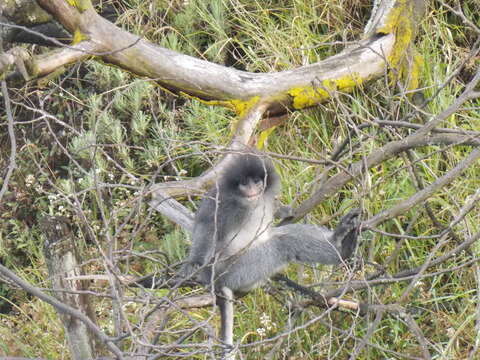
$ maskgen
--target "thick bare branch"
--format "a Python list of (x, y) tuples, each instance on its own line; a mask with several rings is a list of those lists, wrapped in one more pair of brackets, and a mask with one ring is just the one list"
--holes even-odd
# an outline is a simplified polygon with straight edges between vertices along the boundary
[[(176, 92), (181, 92), (207, 100), (215, 100), (217, 104), (233, 107), (239, 114), (248, 108), (252, 100), (258, 97), (272, 99), (268, 110), (270, 114), (285, 113), (287, 108), (298, 109), (314, 105), (330, 97), (335, 91), (348, 91), (366, 81), (384, 75), (387, 62), (393, 51), (395, 45), (402, 46), (397, 41), (394, 24), (404, 17), (419, 16), (422, 6), (411, 6), (413, 0), (405, 2), (401, 1), (384, 0), (377, 3), (376, 14), (384, 15), (375, 19), (375, 24), (370, 26), (368, 33), (369, 37), (339, 54), (317, 63), (282, 72), (263, 74), (240, 71), (174, 52), (151, 43), (121, 29), (100, 16), (89, 5), (79, 10), (62, 0), (38, 0), (39, 4), (49, 12), (71, 32), (78, 31), (95, 43), (106, 53), (101, 56), (102, 61), (113, 64), (139, 76), (155, 80), (163, 87)], [(414, 27), (418, 24), (409, 24)], [(423, 4), (422, 0), (416, 1)]]
[[(99, 45), (89, 41), (84, 41), (72, 46), (53, 51), (50, 53), (42, 55), (29, 59), (29, 66), (27, 67), (27, 71), (28, 78), (32, 78), (41, 77), (49, 74), (64, 66), (69, 65), (74, 63), (91, 57), (91, 54), (100, 51)], [(15, 57), (7, 58), (11, 61), (2, 68), (0, 63), (0, 74), (7, 70), (7, 65), (10, 66), (10, 63), (16, 63)], [(19, 70), (8, 75), (8, 78), (18, 78)]]

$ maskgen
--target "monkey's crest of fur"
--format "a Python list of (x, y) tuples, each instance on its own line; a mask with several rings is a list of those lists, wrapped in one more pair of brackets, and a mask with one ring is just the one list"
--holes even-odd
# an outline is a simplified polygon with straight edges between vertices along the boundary
[(220, 177), (218, 185), (219, 187), (220, 193), (235, 193), (239, 191), (239, 184), (246, 181), (248, 179), (260, 180), (266, 183), (264, 187), (266, 191), (275, 192), (278, 190), (279, 184), (279, 179), (274, 169), (272, 162), (266, 156), (255, 153), (250, 153), (248, 154), (235, 155)]

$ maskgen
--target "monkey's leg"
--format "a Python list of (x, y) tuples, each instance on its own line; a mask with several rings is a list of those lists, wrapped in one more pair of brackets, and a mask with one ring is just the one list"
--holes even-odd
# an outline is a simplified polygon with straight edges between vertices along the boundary
[(221, 321), (221, 331), (220, 336), (222, 341), (227, 347), (224, 354), (222, 358), (226, 360), (234, 360), (233, 347), (233, 301), (234, 297), (233, 292), (230, 288), (224, 286), (220, 289), (220, 293), (217, 297), (217, 302), (220, 309)]
[(217, 281), (217, 286), (230, 288), (236, 293), (246, 293), (263, 281), (280, 271), (290, 262), (305, 263), (319, 263), (329, 265), (339, 264), (350, 255), (355, 247), (358, 234), (358, 211), (353, 211), (340, 220), (339, 231), (332, 231), (326, 228), (309, 225), (293, 224), (270, 229), (270, 236), (269, 240), (242, 253), (229, 260), (231, 262)]
[(342, 217), (334, 232), (326, 228), (308, 225), (294, 224), (276, 228), (277, 233), (283, 248), (290, 254), (290, 261), (314, 263), (316, 262), (329, 265), (335, 265), (350, 257), (354, 250), (357, 242), (359, 223), (360, 209), (354, 209)]

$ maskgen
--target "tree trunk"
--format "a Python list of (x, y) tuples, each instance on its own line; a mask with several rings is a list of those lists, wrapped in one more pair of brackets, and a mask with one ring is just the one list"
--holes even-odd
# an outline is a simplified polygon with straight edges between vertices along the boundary
[[(59, 217), (45, 216), (41, 222), (41, 227), (46, 239), (44, 247), (44, 253), (48, 269), (54, 295), (57, 299), (70, 306), (79, 310), (94, 320), (92, 317), (93, 313), (89, 304), (87, 296), (79, 293), (86, 288), (81, 280), (67, 280), (71, 277), (82, 275), (82, 271), (78, 264), (78, 259), (73, 236), (69, 226), (69, 220), (64, 217)], [(64, 313), (58, 312), (65, 328), (72, 359), (79, 360), (83, 360), (92, 359), (96, 357), (95, 343), (94, 338), (84, 323), (78, 319)]]

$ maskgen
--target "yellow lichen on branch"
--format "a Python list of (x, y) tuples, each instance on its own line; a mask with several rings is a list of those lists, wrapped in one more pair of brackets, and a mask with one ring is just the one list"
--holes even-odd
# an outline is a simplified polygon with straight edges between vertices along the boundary
[(231, 130), (232, 134), (236, 131), (239, 121), (245, 116), (246, 116), (250, 109), (257, 104), (260, 99), (260, 96), (255, 96), (249, 99), (245, 100), (234, 99), (230, 100), (205, 100), (188, 94), (182, 93), (184, 95), (197, 100), (205, 104), (215, 106), (221, 106), (226, 107), (234, 111), (237, 115), (236, 119), (232, 122), (231, 126)]
[(68, 4), (74, 7), (80, 11), (81, 12), (83, 12), (92, 7), (91, 1), (89, 0), (65, 0), (69, 3)]
[(329, 79), (321, 81), (321, 84), (314, 86), (310, 86), (290, 89), (288, 93), (293, 99), (293, 109), (301, 109), (313, 106), (331, 97), (332, 92), (339, 91), (348, 91), (361, 84), (366, 79), (362, 79), (359, 75), (346, 76), (338, 79)]
[(384, 25), (378, 28), (378, 33), (385, 34), (393, 33), (395, 36), (395, 43), (388, 60), (389, 66), (396, 71), (390, 72), (390, 78), (393, 82), (397, 79), (402, 79), (406, 84), (408, 90), (416, 89), (418, 86), (420, 73), (423, 67), (423, 59), (419, 56), (414, 48), (413, 42), (415, 34), (416, 24), (415, 25), (414, 2), (411, 0), (398, 0), (391, 10)]
[(245, 100), (234, 99), (230, 100), (204, 100), (200, 98), (185, 94), (186, 95), (192, 98), (194, 98), (203, 103), (208, 105), (219, 106), (223, 106), (228, 108), (232, 110), (236, 113), (238, 117), (242, 117), (260, 100), (260, 96), (255, 96), (249, 99)]
[(72, 44), (73, 45), (80, 43), (82, 41), (90, 39), (77, 28), (74, 32), (71, 45)]
[(264, 147), (265, 143), (270, 135), (271, 135), (277, 126), (275, 125), (261, 132), (258, 138), (257, 144), (257, 148), (261, 151)]
[(239, 117), (243, 116), (260, 100), (260, 96), (255, 96), (247, 100), (238, 100), (236, 99), (228, 101), (228, 102), (233, 109)]

